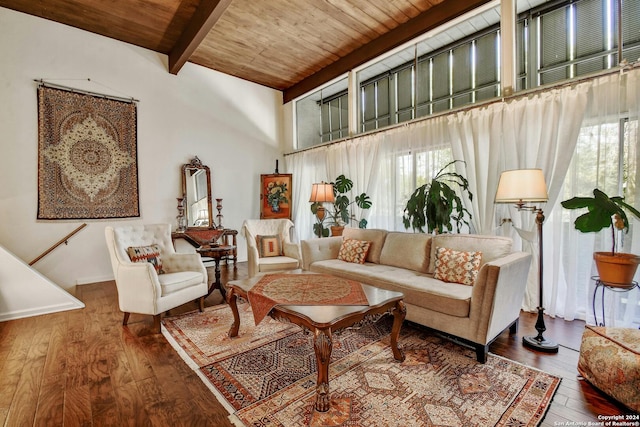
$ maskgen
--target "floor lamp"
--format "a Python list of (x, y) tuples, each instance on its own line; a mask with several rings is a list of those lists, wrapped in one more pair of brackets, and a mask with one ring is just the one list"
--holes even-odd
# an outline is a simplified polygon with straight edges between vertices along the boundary
[(325, 217), (325, 209), (322, 203), (329, 202), (333, 203), (335, 200), (333, 185), (330, 183), (321, 182), (312, 184), (311, 196), (309, 201), (313, 203), (318, 203), (316, 212), (316, 216), (318, 220), (318, 237), (322, 237), (322, 223)]
[(538, 314), (535, 328), (538, 332), (537, 336), (523, 337), (523, 346), (545, 352), (554, 353), (558, 351), (558, 344), (543, 337), (546, 327), (544, 321), (543, 294), (543, 233), (542, 227), (545, 218), (542, 209), (526, 203), (547, 202), (548, 198), (547, 188), (542, 169), (521, 169), (501, 172), (495, 199), (495, 203), (513, 203), (520, 210), (530, 211), (536, 215), (539, 250), (539, 304), (537, 308)]

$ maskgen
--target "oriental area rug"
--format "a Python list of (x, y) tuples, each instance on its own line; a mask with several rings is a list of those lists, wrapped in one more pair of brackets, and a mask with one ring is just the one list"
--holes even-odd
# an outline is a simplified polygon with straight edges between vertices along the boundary
[(138, 179), (137, 170), (137, 115), (135, 103), (116, 100), (44, 86), (39, 86), (38, 94), (38, 219), (56, 220), (73, 219), (93, 219), (139, 217)]
[(375, 322), (334, 334), (330, 373), (331, 409), (325, 413), (314, 411), (316, 374), (316, 365), (311, 333), (306, 333), (295, 325), (280, 323), (268, 317), (255, 327), (250, 306), (242, 302), (238, 307), (241, 317), (240, 336), (231, 339), (226, 336), (234, 318), (228, 305), (209, 307), (202, 313), (197, 311), (163, 319), (163, 334), (227, 409), (234, 424), (240, 426), (448, 426), (536, 426), (541, 422), (560, 382), (560, 378), (497, 356), (490, 354), (486, 364), (479, 364), (475, 358), (475, 351), (408, 324), (403, 325), (399, 342), (407, 358), (401, 363), (394, 360), (389, 344), (392, 316), (384, 316)]

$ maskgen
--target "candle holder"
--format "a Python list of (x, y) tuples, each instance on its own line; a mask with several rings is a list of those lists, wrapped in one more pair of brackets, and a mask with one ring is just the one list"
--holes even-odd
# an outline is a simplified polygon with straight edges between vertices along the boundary
[(178, 202), (177, 206), (178, 214), (176, 218), (177, 222), (177, 232), (185, 232), (187, 228), (187, 220), (185, 216), (185, 196), (176, 198)]
[(217, 197), (216, 202), (217, 202), (216, 207), (218, 214), (216, 215), (217, 229), (224, 229), (224, 227), (222, 224), (223, 215), (221, 214), (222, 206), (222, 200), (224, 199), (218, 198)]

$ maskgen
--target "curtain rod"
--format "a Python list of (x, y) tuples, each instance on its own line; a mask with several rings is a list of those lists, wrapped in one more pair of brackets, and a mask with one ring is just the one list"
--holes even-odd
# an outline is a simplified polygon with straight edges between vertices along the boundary
[[(75, 88), (58, 84), (46, 82), (42, 79), (34, 79), (34, 82), (38, 83), (42, 86), (54, 88), (87, 95), (118, 101), (132, 103), (136, 103), (141, 101), (132, 97), (127, 98), (90, 91)], [(87, 81), (91, 81), (91, 79), (86, 79)]]
[(617, 68), (579, 78), (573, 80), (519, 92), (515, 94), (498, 98), (481, 103), (471, 105), (457, 109), (442, 112), (410, 121), (352, 136), (302, 149), (292, 152), (283, 154), (285, 157), (315, 149), (329, 146), (353, 139), (393, 130), (402, 127), (406, 127), (412, 124), (419, 123), (450, 114), (464, 112), (485, 107), (500, 102), (508, 102), (551, 90), (572, 86), (601, 77), (621, 73), (640, 67), (640, 60), (630, 64), (622, 64)]

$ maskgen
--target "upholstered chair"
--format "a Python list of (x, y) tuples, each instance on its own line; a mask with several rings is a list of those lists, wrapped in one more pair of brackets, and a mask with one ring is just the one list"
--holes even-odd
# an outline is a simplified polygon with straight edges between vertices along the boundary
[(298, 269), (301, 265), (301, 258), (300, 245), (292, 240), (293, 222), (288, 219), (263, 219), (259, 220), (245, 220), (240, 233), (246, 238), (248, 255), (248, 273), (251, 278), (259, 273)]
[(161, 313), (191, 301), (199, 300), (199, 307), (202, 312), (204, 305), (204, 296), (208, 293), (207, 272), (198, 254), (176, 254), (171, 238), (171, 224), (155, 224), (153, 225), (140, 225), (105, 228), (105, 236), (116, 284), (120, 310), (124, 312), (123, 325), (127, 325), (130, 313), (148, 314), (154, 316), (154, 330), (160, 331)]

